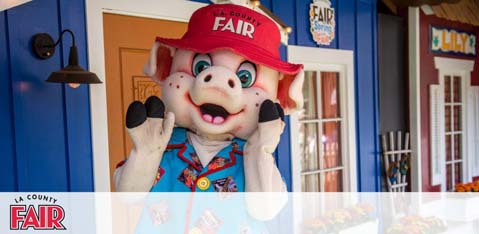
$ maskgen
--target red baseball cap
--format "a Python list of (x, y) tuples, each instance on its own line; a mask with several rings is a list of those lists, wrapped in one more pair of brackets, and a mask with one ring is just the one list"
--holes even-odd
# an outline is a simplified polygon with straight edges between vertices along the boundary
[(230, 4), (213, 4), (201, 8), (194, 12), (190, 19), (187, 31), (181, 39), (172, 39), (157, 37), (155, 41), (177, 48), (190, 50), (199, 53), (206, 53), (220, 49), (227, 49), (236, 52), (251, 61), (274, 69), (289, 75), (295, 75), (302, 69), (303, 65), (289, 63), (281, 60), (279, 50), (281, 39), (279, 30), (277, 26), (271, 19), (260, 13), (246, 7)]

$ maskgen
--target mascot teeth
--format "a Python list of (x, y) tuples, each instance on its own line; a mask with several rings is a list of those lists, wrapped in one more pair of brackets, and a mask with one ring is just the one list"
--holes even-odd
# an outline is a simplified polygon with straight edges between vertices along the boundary
[(222, 107), (218, 105), (212, 104), (204, 104), (200, 106), (200, 110), (204, 121), (215, 124), (220, 124), (224, 123), (226, 119), (230, 114), (227, 110)]

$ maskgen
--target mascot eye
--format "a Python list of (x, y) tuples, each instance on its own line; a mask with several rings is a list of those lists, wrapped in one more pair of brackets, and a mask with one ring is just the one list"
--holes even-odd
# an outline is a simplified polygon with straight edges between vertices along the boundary
[(211, 66), (211, 59), (209, 55), (207, 54), (196, 54), (193, 60), (192, 71), (193, 75), (196, 76), (204, 70)]
[(248, 61), (246, 61), (241, 64), (238, 69), (237, 73), (236, 73), (242, 85), (242, 88), (248, 88), (252, 86), (255, 82), (256, 78), (256, 65)]

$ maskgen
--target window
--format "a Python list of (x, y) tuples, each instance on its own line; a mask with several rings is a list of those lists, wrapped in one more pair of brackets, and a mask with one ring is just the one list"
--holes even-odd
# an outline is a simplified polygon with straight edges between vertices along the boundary
[(463, 103), (461, 82), (462, 78), (461, 76), (456, 76), (446, 75), (444, 78), (443, 88), (444, 86), (444, 91), (445, 129), (445, 144), (446, 150), (445, 154), (446, 176), (446, 191), (453, 191), (455, 185), (463, 182), (463, 154), (462, 150), (463, 144), (464, 134), (462, 130)]
[(354, 92), (353, 55), (352, 51), (336, 50), (288, 46), (288, 57), (290, 62), (301, 63), (305, 65), (305, 79), (303, 87), (304, 105), (302, 110), (291, 115), (290, 122), (291, 134), (293, 191), (318, 192), (329, 192), (356, 191), (356, 158), (354, 120)]
[[(448, 58), (434, 57), (435, 67), (439, 72), (439, 89), (441, 93), (437, 99), (441, 111), (435, 112), (433, 117), (439, 121), (437, 125), (431, 124), (431, 132), (438, 136), (438, 141), (431, 141), (431, 149), (438, 149), (438, 152), (434, 151), (430, 155), (432, 164), (431, 167), (433, 178), (438, 178), (435, 184), (441, 184), (441, 191), (453, 191), (457, 183), (466, 183), (471, 181), (474, 174), (476, 151), (475, 147), (470, 146), (474, 144), (476, 127), (475, 122), (478, 116), (476, 116), (473, 98), (469, 97), (472, 92), (470, 85), (470, 76), (474, 66), (474, 60), (468, 60), (454, 59)], [(432, 168), (438, 168), (441, 170), (432, 170)]]
[(341, 118), (340, 107), (341, 100), (339, 95), (340, 91), (340, 77), (339, 72), (315, 71), (305, 71), (305, 83), (303, 87), (304, 101), (304, 109), (298, 114), (300, 126), (299, 131), (299, 139), (300, 150), (299, 154), (301, 163), (301, 191), (326, 191), (330, 192), (343, 191), (342, 178), (344, 167), (342, 163), (341, 142), (341, 123), (343, 119)]

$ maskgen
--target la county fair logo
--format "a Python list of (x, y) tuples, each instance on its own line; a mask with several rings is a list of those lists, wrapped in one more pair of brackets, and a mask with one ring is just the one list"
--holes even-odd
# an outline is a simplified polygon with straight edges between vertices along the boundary
[(331, 6), (331, 2), (328, 0), (314, 0), (310, 5), (310, 12), (309, 10), (311, 28), (310, 28), (313, 39), (318, 45), (330, 45), (335, 37), (335, 11)]
[(62, 223), (65, 218), (65, 212), (62, 206), (57, 204), (57, 199), (51, 196), (39, 194), (27, 194), (15, 198), (15, 204), (10, 205), (10, 230), (26, 230), (30, 229), (37, 230), (66, 230), (66, 227)]

